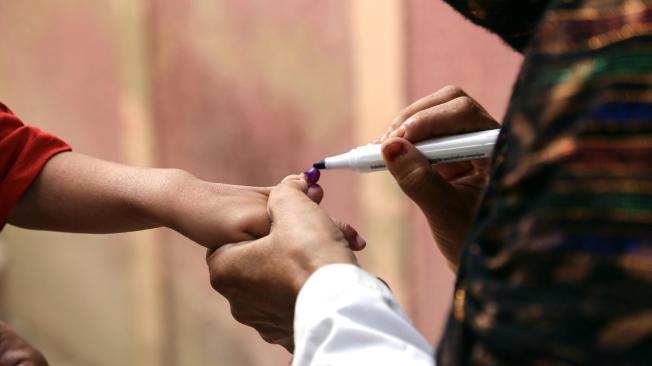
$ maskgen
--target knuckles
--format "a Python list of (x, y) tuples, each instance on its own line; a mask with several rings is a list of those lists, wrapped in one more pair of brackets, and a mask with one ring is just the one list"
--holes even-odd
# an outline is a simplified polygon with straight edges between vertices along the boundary
[[(407, 118), (405, 121), (404, 126), (410, 135), (417, 138), (421, 136), (421, 134), (429, 132), (430, 124), (437, 118), (437, 114), (433, 114), (429, 108), (415, 113)], [(479, 114), (483, 111), (471, 97), (465, 95), (461, 95), (446, 103), (450, 111), (462, 118), (469, 116), (474, 116)]]
[(215, 251), (207, 257), (207, 263), (209, 267), (210, 277), (210, 284), (213, 289), (218, 292), (222, 294), (226, 293), (232, 281), (229, 277), (227, 273), (224, 273), (223, 268), (224, 266), (220, 264), (220, 250)]
[(427, 110), (423, 110), (416, 113), (407, 119), (405, 123), (405, 127), (408, 128), (413, 127), (411, 128), (423, 126), (421, 125), (428, 122), (428, 117)]
[(232, 316), (237, 322), (255, 329), (264, 341), (271, 344), (277, 344), (282, 346), (289, 350), (293, 349), (293, 328), (292, 321), (293, 317), (289, 316), (284, 318), (272, 314), (284, 312), (278, 308), (276, 312), (271, 312), (267, 305), (264, 310), (255, 305), (242, 303), (230, 302), (230, 311)]
[(233, 298), (237, 295), (237, 286), (234, 285), (238, 282), (233, 278), (232, 274), (219, 272), (218, 270), (211, 270), (210, 279), (210, 284), (213, 289), (228, 299)]
[[(266, 342), (272, 344), (277, 344), (282, 346), (286, 348), (293, 347), (293, 342), (289, 341), (292, 337), (292, 332), (287, 332), (282, 333), (278, 330), (272, 330), (268, 331), (258, 331), (262, 339)], [(290, 333), (289, 336), (284, 333)]]
[(434, 94), (437, 94), (442, 93), (447, 95), (454, 99), (455, 98), (460, 97), (467, 96), (466, 92), (460, 87), (455, 85), (446, 85), (437, 92)]
[(242, 324), (250, 326), (251, 320), (244, 312), (239, 309), (239, 307), (235, 306), (232, 303), (230, 306), (230, 311), (233, 318), (238, 322)]
[(457, 109), (459, 113), (465, 114), (469, 114), (474, 113), (478, 111), (478, 106), (476, 102), (471, 98), (467, 96), (463, 96), (456, 99), (455, 100)]
[(216, 274), (211, 274), (210, 279), (210, 283), (212, 288), (219, 293), (222, 293), (223, 291), (226, 287), (225, 281), (223, 281), (222, 277)]

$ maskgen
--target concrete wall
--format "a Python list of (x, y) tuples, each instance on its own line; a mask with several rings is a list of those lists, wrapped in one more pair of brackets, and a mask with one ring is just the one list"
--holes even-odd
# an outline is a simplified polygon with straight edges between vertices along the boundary
[[(302, 171), (316, 158), (367, 142), (385, 129), (392, 116), (410, 101), (453, 82), (464, 86), (498, 118), (502, 113), (520, 60), (496, 39), (475, 28), (436, 0), (272, 0), (118, 0), (84, 1), (5, 0), (0, 3), (0, 33), (4, 42), (0, 58), (0, 98), (29, 124), (37, 125), (64, 138), (79, 152), (130, 164), (183, 168), (207, 180), (250, 185), (271, 185), (289, 173)], [(290, 357), (279, 347), (264, 344), (253, 331), (231, 320), (227, 303), (209, 288), (203, 250), (178, 234), (163, 229), (134, 234), (99, 236), (30, 232), (9, 227), (0, 236), (6, 264), (0, 274), (0, 316), (43, 350), (53, 365), (286, 365)], [(432, 342), (438, 337), (449, 301), (452, 277), (436, 252), (424, 222), (386, 174), (327, 173), (321, 181), (327, 192), (323, 205), (334, 216), (356, 225), (369, 241), (369, 247), (360, 257), (364, 266), (388, 281), (410, 314)]]

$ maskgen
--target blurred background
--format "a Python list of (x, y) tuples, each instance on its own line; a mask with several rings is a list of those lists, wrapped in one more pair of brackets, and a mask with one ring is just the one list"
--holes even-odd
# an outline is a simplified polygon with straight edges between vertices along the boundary
[[(62, 137), (79, 152), (128, 164), (182, 168), (206, 180), (248, 185), (273, 185), (288, 174), (303, 171), (315, 160), (367, 142), (384, 132), (393, 117), (407, 104), (448, 84), (459, 84), (500, 120), (521, 60), (495, 37), (471, 25), (439, 0), (1, 0), (0, 5), (0, 99), (25, 121)], [(123, 235), (93, 236), (24, 231), (8, 226), (0, 236), (0, 317), (44, 352), (52, 365), (287, 365), (290, 357), (282, 348), (263, 343), (255, 332), (233, 321), (227, 303), (209, 287), (203, 249), (176, 233), (164, 229)], [(365, 268), (387, 280), (418, 327), (432, 343), (440, 336), (451, 297), (453, 276), (436, 251), (423, 218), (397, 188), (388, 173), (362, 174), (330, 171), (322, 176), (326, 195), (323, 205), (331, 215), (357, 226), (370, 245), (360, 258)]]

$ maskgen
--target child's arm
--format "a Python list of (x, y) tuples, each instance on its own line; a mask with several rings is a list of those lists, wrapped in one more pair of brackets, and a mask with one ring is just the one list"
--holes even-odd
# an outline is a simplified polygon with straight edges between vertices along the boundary
[(267, 234), (269, 230), (269, 221), (266, 208), (268, 189), (217, 184), (205, 182), (181, 170), (141, 168), (112, 163), (72, 152), (66, 152), (55, 156), (48, 162), (11, 212), (8, 222), (16, 226), (33, 229), (85, 233), (111, 233), (133, 231), (163, 226), (169, 227), (208, 247), (215, 248), (226, 242), (235, 242), (253, 239)]

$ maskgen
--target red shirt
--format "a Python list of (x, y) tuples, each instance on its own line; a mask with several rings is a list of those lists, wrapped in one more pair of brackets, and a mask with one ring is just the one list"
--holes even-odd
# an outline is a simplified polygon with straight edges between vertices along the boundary
[(50, 158), (58, 153), (71, 150), (70, 146), (58, 138), (37, 128), (24, 125), (4, 104), (0, 103), (0, 230), (2, 230), (11, 211), (46, 163)]

